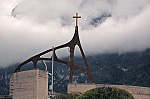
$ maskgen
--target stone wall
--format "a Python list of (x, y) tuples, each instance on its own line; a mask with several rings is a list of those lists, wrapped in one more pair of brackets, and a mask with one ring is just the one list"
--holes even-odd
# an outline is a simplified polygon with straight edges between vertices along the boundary
[(13, 99), (47, 99), (48, 93), (48, 75), (47, 71), (43, 70), (38, 70), (39, 69), (35, 70), (29, 70), (16, 73), (15, 73), (11, 76), (10, 83), (10, 95), (14, 96), (13, 97)]
[(127, 91), (133, 95), (135, 99), (150, 99), (150, 88), (146, 87), (133, 86), (123, 85), (116, 85), (102, 84), (68, 84), (68, 93), (75, 93), (84, 92), (91, 89), (99, 87), (113, 87), (127, 90)]

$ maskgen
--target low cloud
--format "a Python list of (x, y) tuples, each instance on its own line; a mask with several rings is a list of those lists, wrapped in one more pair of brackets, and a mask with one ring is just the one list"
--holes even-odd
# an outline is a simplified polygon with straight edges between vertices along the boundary
[[(72, 37), (74, 33), (74, 25), (75, 23), (72, 17), (77, 11), (83, 17), (79, 21), (79, 29), (80, 39), (84, 50), (86, 55), (98, 54), (103, 53), (115, 53), (113, 52), (121, 53), (146, 50), (144, 49), (150, 48), (150, 27), (150, 0), (123, 0), (91, 0), (62, 0), (64, 1), (56, 0), (12, 0), (7, 0), (3, 1), (0, 1), (0, 54), (0, 66), (6, 66), (13, 63), (20, 62), (25, 60), (31, 56), (36, 54), (42, 51), (58, 45), (63, 44), (69, 41)], [(67, 50), (63, 55), (61, 50), (58, 55), (62, 56), (66, 56)]]

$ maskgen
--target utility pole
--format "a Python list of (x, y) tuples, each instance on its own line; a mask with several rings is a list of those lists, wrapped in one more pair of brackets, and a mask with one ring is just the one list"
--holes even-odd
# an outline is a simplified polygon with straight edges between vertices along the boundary
[(53, 93), (53, 71), (54, 59), (54, 46), (52, 46), (52, 80), (51, 78), (52, 82), (51, 85), (52, 83), (52, 95)]
[[(51, 76), (51, 87), (50, 85), (51, 90), (51, 94), (53, 94), (53, 90), (54, 78), (52, 77), (54, 77), (53, 73), (54, 75), (53, 71), (54, 72), (53, 68), (54, 64), (54, 46), (52, 46), (52, 71), (51, 69), (52, 73), (49, 73), (47, 74)], [(44, 65), (45, 67), (46, 72), (47, 70), (47, 65), (43, 59), (42, 62)]]

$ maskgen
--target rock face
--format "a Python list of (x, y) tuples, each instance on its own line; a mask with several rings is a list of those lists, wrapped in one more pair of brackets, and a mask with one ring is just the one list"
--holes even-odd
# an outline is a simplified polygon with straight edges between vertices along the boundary
[(35, 70), (29, 70), (15, 73), (11, 76), (10, 83), (10, 94), (12, 95), (13, 99), (46, 99), (48, 95), (48, 75), (47, 71), (43, 70), (38, 70), (39, 69)]
[(127, 90), (127, 91), (133, 95), (135, 99), (150, 99), (150, 88), (146, 87), (132, 86), (120, 85), (116, 85), (102, 84), (68, 84), (68, 93), (75, 93), (84, 92), (91, 89), (98, 87), (113, 87)]

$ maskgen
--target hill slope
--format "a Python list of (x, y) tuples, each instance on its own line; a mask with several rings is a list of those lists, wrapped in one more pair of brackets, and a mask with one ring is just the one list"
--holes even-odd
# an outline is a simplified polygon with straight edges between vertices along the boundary
[[(141, 52), (139, 52), (126, 53), (119, 55), (121, 54), (116, 53), (112, 54), (103, 54), (92, 56), (87, 57), (88, 61), (89, 65), (90, 63), (90, 68), (94, 76), (96, 83), (98, 83), (105, 84), (103, 83), (110, 84), (123, 84), (130, 85), (143, 86), (150, 87), (150, 51), (149, 49)], [(69, 71), (67, 70), (69, 69), (68, 67), (64, 65), (59, 63), (55, 63), (54, 66), (54, 77), (55, 75), (54, 82), (54, 90), (58, 92), (66, 92), (67, 88), (68, 78)], [(1, 68), (0, 71), (0, 95), (8, 94), (9, 86), (9, 80), (10, 76), (13, 72), (17, 66), (19, 64), (15, 64), (5, 68)], [(83, 83), (90, 82), (87, 77), (85, 73), (82, 72), (77, 70), (73, 78), (74, 79), (74, 83)], [(82, 59), (80, 57), (76, 57), (75, 59), (75, 63), (80, 64), (82, 63)], [(32, 64), (27, 64), (23, 69), (25, 70), (30, 69), (32, 69)], [(47, 62), (49, 72), (51, 69), (51, 63), (49, 62)], [(38, 64), (39, 68), (44, 69), (43, 66), (44, 68), (43, 64), (40, 63)], [(65, 60), (67, 60), (66, 57)]]

